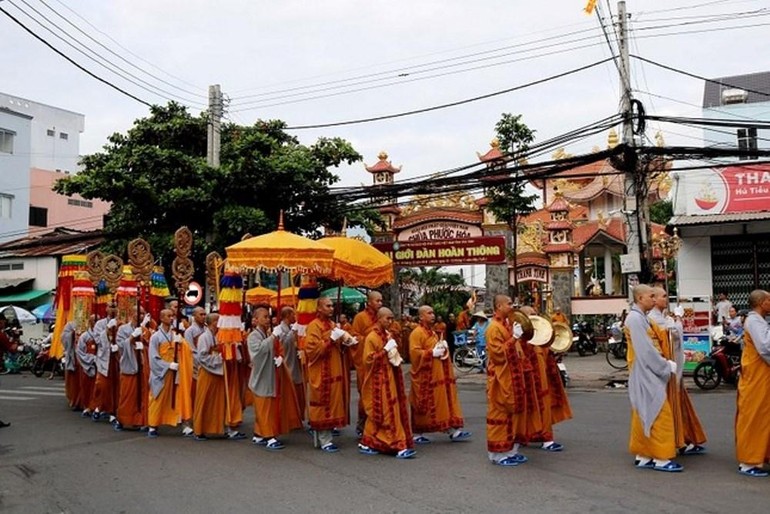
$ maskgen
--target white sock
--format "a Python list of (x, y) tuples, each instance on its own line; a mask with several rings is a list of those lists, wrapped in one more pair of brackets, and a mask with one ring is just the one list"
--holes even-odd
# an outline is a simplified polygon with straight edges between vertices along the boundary
[(652, 461), (653, 459), (639, 455), (636, 455), (636, 460), (638, 461), (638, 465), (645, 465)]
[(655, 463), (656, 466), (665, 466), (671, 462), (670, 460), (664, 459), (665, 460), (657, 459), (653, 459)]
[(186, 435), (191, 434), (193, 433), (193, 429), (191, 427), (187, 426), (185, 426), (182, 431), (183, 434)]
[(450, 437), (454, 439), (454, 438), (458, 437), (462, 432), (462, 429), (458, 429), (460, 428), (456, 429), (453, 432)]
[(509, 452), (509, 456), (512, 456), (518, 454), (520, 446), (520, 444), (519, 443), (515, 443), (511, 452)]
[(542, 447), (545, 448), (555, 443), (554, 442), (553, 440), (550, 441), (544, 442), (542, 443)]
[(686, 446), (685, 451), (689, 451), (696, 447), (695, 446), (695, 445), (691, 443)]
[(756, 466), (740, 463), (739, 466), (740, 470), (743, 471), (747, 471), (755, 467)]
[(253, 442), (260, 442), (264, 441), (265, 437), (264, 439), (263, 437), (254, 435), (252, 439)]
[(110, 423), (113, 423), (117, 419), (114, 415), (110, 415), (109, 420)]
[(277, 443), (278, 441), (277, 439), (273, 437), (268, 440), (268, 444), (270, 444)]

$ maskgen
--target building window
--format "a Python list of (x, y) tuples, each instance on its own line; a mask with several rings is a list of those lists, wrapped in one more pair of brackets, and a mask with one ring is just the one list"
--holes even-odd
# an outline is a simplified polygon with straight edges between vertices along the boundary
[(0, 194), (0, 219), (11, 219), (12, 217), (13, 196), (5, 194)]
[(47, 131), (46, 132), (48, 137), (54, 137), (55, 135), (55, 130), (51, 129), (47, 129)]
[[(744, 151), (757, 151), (757, 127), (748, 127), (750, 128), (739, 129), (737, 130), (738, 148)], [(757, 155), (750, 156), (740, 156), (740, 160), (758, 159)]]
[(93, 202), (91, 201), (82, 200), (71, 198), (69, 199), (68, 200), (68, 205), (90, 208), (94, 207), (93, 206)]
[(29, 211), (29, 225), (32, 226), (43, 227), (47, 227), (47, 208), (38, 207), (30, 206)]
[(68, 134), (66, 133), (61, 132), (60, 135), (60, 139), (64, 140), (68, 140)]
[(0, 264), (0, 271), (9, 271), (10, 269), (10, 264)]
[(15, 132), (3, 129), (0, 129), (0, 153), (4, 153), (13, 154), (13, 147)]
[(12, 263), (10, 266), (11, 270), (20, 270), (18, 271), (24, 270), (24, 263)]

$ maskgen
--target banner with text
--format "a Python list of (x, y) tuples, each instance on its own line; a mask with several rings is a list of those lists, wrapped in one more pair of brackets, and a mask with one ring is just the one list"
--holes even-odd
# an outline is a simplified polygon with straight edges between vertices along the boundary
[(712, 214), (733, 213), (757, 211), (767, 211), (770, 205), (770, 165), (764, 164), (742, 166), (731, 166), (720, 169), (702, 170), (687, 176), (687, 180), (693, 183), (694, 191), (688, 195), (687, 214)]
[(375, 243), (373, 246), (393, 260), (395, 266), (435, 266), (469, 264), (501, 264), (506, 262), (505, 241), (504, 237), (478, 237), (477, 238), (446, 240), (433, 240), (414, 242)]

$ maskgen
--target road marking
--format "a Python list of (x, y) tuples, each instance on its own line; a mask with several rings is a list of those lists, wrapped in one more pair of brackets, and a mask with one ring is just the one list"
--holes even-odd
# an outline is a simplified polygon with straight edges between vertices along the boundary
[(64, 392), (39, 391), (21, 390), (0, 390), (0, 394), (15, 394), (24, 395), (47, 396), (60, 396), (58, 397), (64, 396)]
[(0, 400), (13, 401), (21, 401), (34, 400), (37, 398), (33, 397), (14, 397), (4, 396), (0, 395)]

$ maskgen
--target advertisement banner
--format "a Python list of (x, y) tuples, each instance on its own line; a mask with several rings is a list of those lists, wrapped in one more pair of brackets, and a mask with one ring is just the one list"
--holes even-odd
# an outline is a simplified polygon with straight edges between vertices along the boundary
[(687, 179), (693, 181), (695, 187), (693, 193), (688, 199), (687, 214), (719, 214), (761, 211), (767, 211), (770, 204), (770, 164), (758, 165), (734, 166), (694, 173)]
[(435, 266), (469, 264), (502, 264), (506, 262), (505, 241), (504, 237), (480, 237), (476, 238), (449, 240), (433, 240), (413, 242), (375, 243), (373, 246), (393, 260), (394, 265), (407, 267), (422, 266)]
[(684, 369), (685, 372), (692, 372), (697, 365), (704, 359), (708, 357), (711, 349), (711, 340), (709, 332), (703, 333), (684, 333), (683, 347), (685, 360)]

